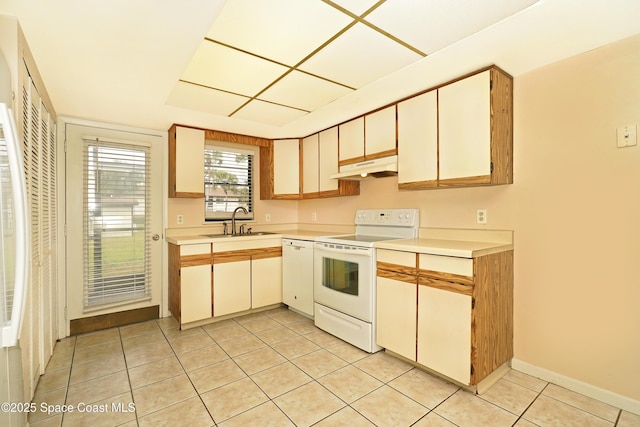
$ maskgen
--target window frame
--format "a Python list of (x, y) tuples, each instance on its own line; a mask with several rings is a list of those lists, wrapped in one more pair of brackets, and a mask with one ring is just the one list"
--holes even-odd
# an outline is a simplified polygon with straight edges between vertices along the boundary
[(255, 191), (256, 169), (256, 162), (258, 159), (257, 152), (244, 145), (207, 140), (205, 143), (204, 186), (203, 190), (205, 194), (204, 201), (204, 216), (205, 222), (218, 222), (231, 220), (234, 211), (211, 211), (207, 209), (208, 204), (211, 203), (208, 199), (207, 194), (207, 185), (214, 185), (207, 180), (207, 172), (210, 167), (206, 164), (207, 160), (207, 151), (215, 150), (235, 154), (251, 156), (248, 172), (248, 189), (249, 187), (248, 215), (241, 211), (237, 211), (236, 220), (253, 221), (255, 217)]

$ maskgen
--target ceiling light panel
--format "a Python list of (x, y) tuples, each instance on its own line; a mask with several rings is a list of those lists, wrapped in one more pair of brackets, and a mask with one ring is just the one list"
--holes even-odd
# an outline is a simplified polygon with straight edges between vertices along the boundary
[(269, 61), (214, 43), (205, 40), (201, 44), (184, 73), (181, 79), (188, 81), (242, 95), (253, 96), (289, 69)]
[(378, 32), (362, 24), (358, 23), (300, 66), (300, 69), (355, 88), (359, 88), (422, 58), (423, 57)]
[(477, 32), (514, 14), (537, 2), (537, 0), (484, 0), (480, 2), (476, 0), (431, 0), (418, 2), (402, 1), (386, 1), (365, 18), (369, 22), (396, 37), (428, 54), (435, 52)]
[(235, 0), (227, 2), (206, 37), (273, 60), (291, 66), (297, 63), (324, 43), (352, 21), (347, 15), (319, 0)]
[(307, 112), (279, 105), (257, 100), (253, 100), (231, 117), (278, 126), (282, 126), (294, 120), (307, 114)]
[(353, 91), (354, 90), (345, 87), (298, 71), (293, 71), (264, 92), (259, 97), (260, 99), (306, 110), (312, 111), (341, 97)]
[(220, 115), (227, 116), (243, 104), (246, 103), (249, 98), (203, 87), (183, 82), (178, 82), (171, 93), (166, 103), (169, 105)]

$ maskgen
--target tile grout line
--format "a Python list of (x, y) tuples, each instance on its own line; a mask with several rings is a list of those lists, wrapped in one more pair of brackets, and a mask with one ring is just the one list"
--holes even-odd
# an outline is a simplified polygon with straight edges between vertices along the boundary
[[(198, 391), (182, 362), (178, 356), (175, 350), (171, 344), (164, 330), (158, 325), (166, 341), (179, 364), (188, 380), (196, 393), (197, 396), (200, 401), (209, 415), (215, 427), (217, 424), (214, 418), (209, 409), (203, 400), (201, 395)], [(200, 329), (208, 336), (210, 335), (200, 326), (197, 328)], [(154, 413), (159, 411), (165, 408), (162, 408), (157, 411), (151, 412)], [(222, 352), (225, 350), (221, 348)], [(210, 338), (215, 342), (212, 337)], [(179, 401), (175, 403), (180, 403)]]
[(523, 418), (524, 415), (542, 394), (546, 388), (547, 388), (550, 383), (547, 382), (544, 387), (540, 390), (536, 396), (518, 416), (518, 417), (512, 426), (515, 426), (522, 418), (526, 421), (531, 422), (532, 424), (536, 424), (534, 422), (529, 420), (525, 418)]

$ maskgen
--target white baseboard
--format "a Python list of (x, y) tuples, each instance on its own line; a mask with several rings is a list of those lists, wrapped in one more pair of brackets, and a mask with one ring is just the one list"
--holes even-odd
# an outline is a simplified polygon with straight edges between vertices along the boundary
[(632, 413), (640, 415), (640, 401), (634, 400), (630, 398), (577, 380), (549, 370), (535, 366), (521, 360), (513, 358), (512, 361), (512, 368), (519, 371), (565, 388)]

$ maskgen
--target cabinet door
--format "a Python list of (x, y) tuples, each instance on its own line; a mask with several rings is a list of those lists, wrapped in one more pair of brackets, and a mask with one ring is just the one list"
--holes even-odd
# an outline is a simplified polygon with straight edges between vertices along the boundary
[(417, 285), (414, 277), (414, 284), (379, 276), (377, 280), (377, 325), (376, 340), (377, 344), (411, 360), (416, 360), (416, 311)]
[(218, 263), (214, 264), (214, 276), (213, 280), (214, 296), (214, 317), (221, 316), (251, 309), (251, 260), (245, 260), (243, 261)]
[(190, 128), (175, 127), (175, 149), (170, 151), (170, 155), (175, 158), (170, 159), (170, 167), (174, 167), (174, 171), (170, 171), (170, 177), (174, 177), (173, 182), (168, 183), (173, 187), (173, 194), (170, 193), (170, 197), (204, 197), (204, 148), (205, 134), (203, 130)]
[(211, 264), (185, 267), (181, 268), (180, 276), (181, 288), (181, 323), (186, 323), (199, 320), (207, 319), (212, 317), (211, 296)]
[(280, 303), (282, 302), (282, 257), (270, 257), (272, 258), (252, 259), (251, 272), (252, 280), (251, 288), (252, 308), (257, 308)]
[(299, 196), (300, 189), (299, 182), (299, 139), (287, 139), (285, 140), (274, 140), (273, 145), (274, 196), (283, 195), (290, 195)]
[(365, 115), (365, 159), (373, 159), (397, 154), (396, 146), (396, 105)]
[(319, 192), (333, 191), (337, 191), (339, 187), (338, 180), (329, 178), (330, 176), (339, 173), (338, 160), (338, 127), (334, 127), (321, 132), (320, 131), (319, 138)]
[(471, 354), (471, 296), (420, 285), (418, 291), (418, 335), (417, 362), (425, 366), (466, 385), (470, 384)]
[(340, 125), (339, 126), (339, 163), (355, 163), (364, 160), (365, 151), (364, 150), (364, 117), (360, 117)]
[(318, 140), (318, 133), (302, 139), (302, 157), (303, 173), (302, 177), (303, 181), (303, 194), (308, 195), (319, 192), (319, 174), (318, 167), (319, 163)]
[(440, 180), (485, 176), (491, 177), (491, 122), (490, 99), (490, 70), (483, 72), (458, 81), (438, 89), (439, 123), (439, 144)]
[[(433, 187), (437, 185), (438, 145), (438, 118), (437, 91), (431, 91), (402, 102), (398, 104), (398, 183), (401, 188)], [(416, 185), (402, 185), (412, 183)]]

